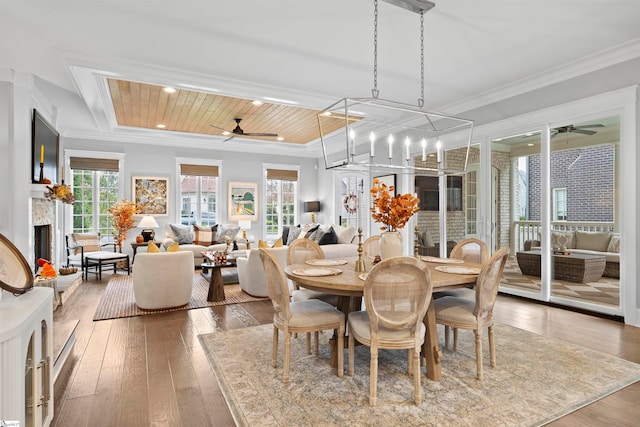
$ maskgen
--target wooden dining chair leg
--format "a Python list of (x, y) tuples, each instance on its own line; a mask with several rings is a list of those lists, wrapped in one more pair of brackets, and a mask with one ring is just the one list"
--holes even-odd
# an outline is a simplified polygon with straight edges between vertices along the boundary
[(419, 405), (421, 401), (421, 396), (420, 381), (421, 383), (420, 374), (420, 358), (419, 353), (415, 349), (411, 349), (412, 357), (413, 372), (414, 382), (414, 397), (416, 405)]
[(354, 373), (354, 368), (355, 362), (354, 364), (355, 350), (355, 339), (353, 335), (354, 334), (349, 334), (348, 345), (348, 360), (349, 358), (348, 365), (348, 375), (353, 377)]
[(289, 332), (285, 334), (285, 349), (284, 366), (284, 370), (283, 381), (288, 384), (289, 381), (289, 372), (291, 353), (291, 344), (292, 334)]
[(450, 337), (449, 339), (450, 331), (450, 327), (445, 325), (444, 329), (445, 343), (445, 347), (448, 351), (449, 347), (449, 343)]
[(453, 330), (453, 348), (454, 352), (457, 352), (458, 348), (458, 335), (459, 329), (454, 327)]
[(307, 354), (311, 354), (311, 333), (307, 332), (306, 335), (306, 348)]
[(315, 353), (317, 356), (319, 353), (319, 331), (317, 331), (314, 333), (315, 345), (315, 349), (314, 347)]
[(277, 356), (278, 340), (278, 336), (279, 332), (277, 327), (274, 325), (273, 329), (272, 350), (272, 364), (273, 368), (277, 368)]
[(494, 332), (493, 326), (489, 326), (488, 329), (489, 341), (490, 351), (490, 355), (491, 367), (495, 367), (496, 365), (495, 345), (495, 341)]
[(475, 335), (476, 347), (477, 374), (477, 379), (482, 381), (483, 377), (482, 354), (482, 349), (481, 330), (474, 330)]
[(407, 372), (409, 376), (411, 376), (413, 371), (413, 360), (412, 356), (413, 354), (413, 350), (411, 349), (407, 349)]
[(370, 406), (376, 406), (377, 392), (377, 385), (378, 363), (378, 350), (377, 346), (372, 345), (370, 349), (371, 354), (370, 367)]
[(337, 362), (338, 364), (338, 377), (343, 377), (344, 373), (344, 337), (345, 331), (343, 327), (340, 327), (337, 332), (338, 332), (338, 358)]

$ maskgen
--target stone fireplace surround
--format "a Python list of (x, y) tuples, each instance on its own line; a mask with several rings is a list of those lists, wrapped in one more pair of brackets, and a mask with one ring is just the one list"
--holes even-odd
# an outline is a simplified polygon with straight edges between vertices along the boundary
[(51, 246), (50, 251), (51, 257), (50, 261), (57, 265), (58, 263), (58, 251), (60, 239), (59, 227), (57, 222), (58, 216), (58, 202), (45, 199), (46, 185), (32, 184), (31, 200), (31, 215), (29, 229), (30, 229), (29, 252), (27, 260), (36, 273), (37, 267), (35, 256), (35, 226), (49, 226), (49, 234)]

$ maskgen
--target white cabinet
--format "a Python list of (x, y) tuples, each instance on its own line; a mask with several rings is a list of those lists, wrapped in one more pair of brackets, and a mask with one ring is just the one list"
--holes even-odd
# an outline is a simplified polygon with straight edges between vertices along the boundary
[(20, 421), (20, 426), (29, 427), (49, 426), (54, 415), (53, 400), (53, 382), (52, 378), (53, 350), (52, 317), (53, 289), (49, 288), (37, 287), (22, 295), (16, 297), (5, 291), (0, 300), (0, 420)]

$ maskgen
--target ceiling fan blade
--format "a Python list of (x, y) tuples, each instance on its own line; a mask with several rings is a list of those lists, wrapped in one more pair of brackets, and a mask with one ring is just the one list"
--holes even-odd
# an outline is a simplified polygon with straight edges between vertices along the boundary
[(210, 124), (210, 126), (223, 131), (229, 132), (228, 130), (217, 126), (212, 124)]
[(270, 137), (277, 137), (278, 135), (279, 134), (267, 133), (245, 133), (242, 135), (247, 136), (253, 136)]
[(604, 125), (602, 124), (590, 124), (588, 125), (581, 125), (575, 126), (576, 129), (591, 128), (600, 127), (604, 127)]
[(573, 130), (572, 133), (578, 133), (586, 135), (593, 135), (597, 133), (596, 131), (581, 129), (576, 128), (576, 129)]

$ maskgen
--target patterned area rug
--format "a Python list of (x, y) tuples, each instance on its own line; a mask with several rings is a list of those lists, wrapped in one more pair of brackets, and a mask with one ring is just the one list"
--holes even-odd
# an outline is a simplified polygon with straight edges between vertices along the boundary
[(193, 277), (193, 287), (191, 299), (187, 305), (179, 308), (164, 310), (143, 311), (135, 305), (132, 276), (127, 275), (115, 274), (111, 277), (94, 315), (94, 321), (151, 314), (163, 312), (194, 309), (199, 308), (263, 300), (265, 298), (253, 297), (245, 293), (238, 284), (225, 285), (225, 300), (220, 302), (210, 302), (206, 300), (209, 286), (208, 282), (198, 271)]
[[(552, 280), (552, 295), (561, 297), (615, 307), (619, 307), (620, 295), (620, 283), (619, 279), (603, 277), (595, 282), (579, 283), (557, 280)], [(522, 274), (515, 259), (510, 259), (505, 266), (502, 282), (502, 286), (531, 291), (536, 292), (540, 292), (541, 286), (541, 281), (540, 277), (522, 275)]]
[(640, 379), (640, 365), (504, 325), (496, 325), (496, 344), (497, 368), (488, 367), (488, 344), (483, 343), (485, 365), (483, 382), (476, 379), (474, 336), (472, 331), (460, 331), (458, 353), (443, 349), (442, 380), (437, 382), (427, 380), (422, 369), (422, 405), (416, 406), (413, 400), (413, 381), (406, 373), (407, 351), (380, 351), (377, 407), (369, 407), (369, 348), (364, 346), (357, 346), (355, 376), (347, 376), (347, 353), (345, 349), (345, 376), (339, 379), (328, 363), (328, 333), (321, 335), (321, 355), (307, 355), (304, 334), (293, 340), (289, 386), (282, 383), (283, 341), (281, 334), (277, 369), (271, 367), (272, 324), (259, 326), (203, 335), (199, 338), (238, 426), (332, 426), (355, 425), (361, 426), (392, 425), (422, 426), (427, 425), (452, 426), (526, 426), (541, 425), (601, 398)]

